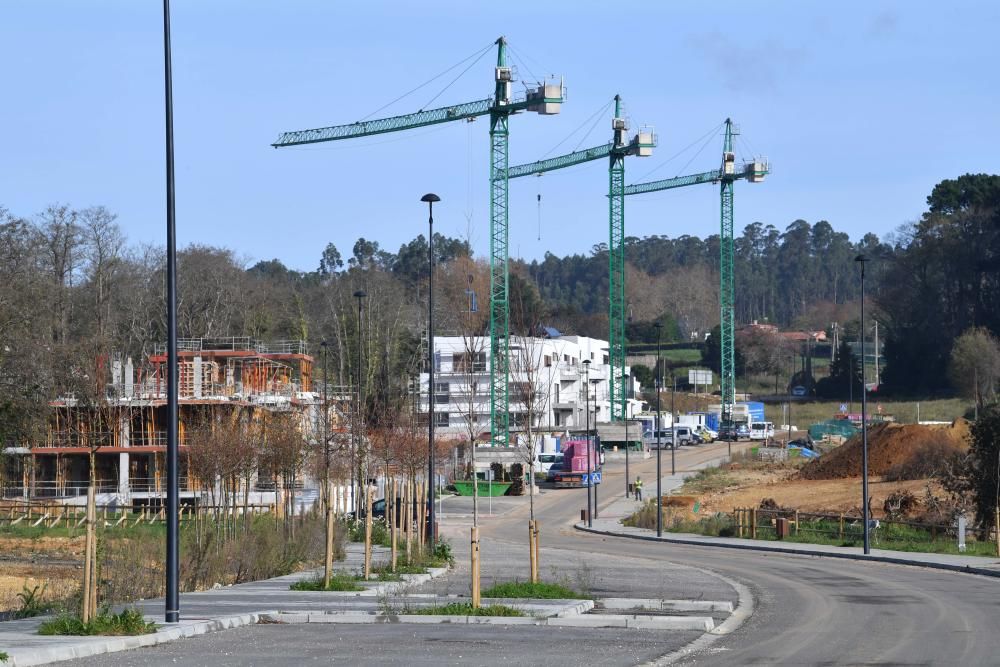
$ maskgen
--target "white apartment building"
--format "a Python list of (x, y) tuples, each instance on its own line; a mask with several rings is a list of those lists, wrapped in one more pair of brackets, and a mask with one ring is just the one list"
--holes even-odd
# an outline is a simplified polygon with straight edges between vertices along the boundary
[[(585, 428), (587, 404), (584, 388), (589, 378), (590, 390), (589, 405), (591, 429), (598, 422), (611, 421), (609, 347), (607, 341), (579, 336), (560, 335), (552, 338), (511, 337), (508, 390), (511, 432), (523, 430), (530, 412), (535, 432), (561, 433)], [(450, 436), (467, 441), (472, 433), (478, 440), (490, 432), (490, 346), (488, 337), (441, 336), (435, 338), (434, 418), (437, 433), (444, 437)], [(626, 367), (627, 416), (632, 417), (641, 411), (642, 401), (635, 398), (640, 392), (639, 382), (628, 376), (630, 369)], [(428, 414), (428, 372), (420, 374), (420, 413)]]

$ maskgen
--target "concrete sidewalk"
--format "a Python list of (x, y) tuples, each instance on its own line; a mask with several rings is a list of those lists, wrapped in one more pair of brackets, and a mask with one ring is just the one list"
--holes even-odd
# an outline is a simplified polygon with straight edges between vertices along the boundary
[[(447, 571), (439, 568), (422, 575), (404, 575), (404, 582), (358, 582), (367, 589), (362, 592), (326, 593), (290, 590), (290, 585), (296, 581), (321, 575), (323, 569), (314, 569), (265, 580), (180, 594), (181, 623), (161, 626), (155, 633), (131, 637), (84, 636), (42, 636), (37, 633), (39, 625), (49, 617), (39, 617), (0, 623), (0, 651), (10, 655), (2, 667), (23, 667), (153, 645), (206, 633), (258, 623), (262, 614), (280, 612), (313, 613), (328, 610), (368, 609), (376, 603), (376, 596), (392, 596), (409, 587), (421, 584)], [(363, 564), (363, 545), (349, 542), (345, 547), (345, 559), (334, 564), (337, 570), (361, 571)], [(162, 624), (164, 605), (163, 599), (140, 601), (134, 604), (151, 620)], [(388, 561), (388, 549), (375, 546), (373, 550), (373, 563)]]
[[(848, 547), (770, 540), (712, 537), (693, 534), (664, 532), (663, 536), (658, 538), (654, 530), (623, 526), (622, 520), (636, 511), (642, 503), (621, 496), (602, 509), (598, 518), (594, 519), (592, 528), (588, 528), (583, 521), (574, 526), (579, 530), (592, 533), (679, 544), (760, 551), (881, 562), (933, 568), (996, 577), (1000, 577), (1000, 559), (996, 558), (930, 553), (893, 551), (873, 548), (868, 556), (864, 555), (862, 547)], [(667, 489), (677, 489), (683, 482), (683, 476), (694, 473), (680, 473), (676, 476), (663, 479), (664, 494), (668, 493)], [(646, 498), (655, 498), (655, 488), (652, 494), (646, 494)]]

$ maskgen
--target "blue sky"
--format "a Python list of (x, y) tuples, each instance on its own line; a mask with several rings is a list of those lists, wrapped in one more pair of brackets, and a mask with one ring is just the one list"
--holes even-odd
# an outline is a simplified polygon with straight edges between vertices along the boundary
[[(280, 131), (354, 122), (506, 34), (522, 81), (555, 73), (564, 77), (569, 97), (559, 116), (518, 115), (511, 119), (511, 163), (533, 161), (561, 143), (555, 154), (608, 141), (611, 111), (597, 112), (620, 92), (633, 125), (652, 124), (660, 140), (653, 157), (626, 161), (627, 183), (717, 168), (722, 138), (714, 135), (672, 161), (664, 162), (730, 116), (741, 125), (740, 157), (756, 151), (770, 158), (774, 172), (763, 185), (737, 184), (735, 196), (736, 230), (756, 220), (783, 228), (794, 219), (827, 220), (856, 239), (870, 230), (882, 236), (918, 217), (935, 182), (967, 172), (996, 172), (998, 85), (995, 44), (1000, 2), (507, 2), (326, 2), (299, 0), (173, 0), (172, 13), (179, 242), (228, 246), (249, 261), (278, 258), (294, 269), (314, 270), (324, 244), (332, 240), (346, 257), (360, 235), (392, 251), (427, 228), (422, 193), (436, 191), (435, 230), (470, 239), (479, 254), (488, 250), (488, 123), (485, 119), (345, 142), (278, 150), (269, 147)], [(1, 0), (0, 5), (0, 205), (27, 216), (54, 202), (110, 207), (133, 243), (162, 243), (164, 218), (161, 4), (158, 0)], [(511, 183), (511, 254), (528, 258), (585, 251), (607, 239), (607, 166), (603, 161)], [(718, 189), (705, 185), (628, 199), (626, 233), (704, 236), (718, 231)], [(480, 99), (492, 94), (492, 51), (430, 106)], [(423, 108), (450, 78), (449, 74), (382, 112), (392, 116)], [(542, 196), (540, 236), (536, 195)]]

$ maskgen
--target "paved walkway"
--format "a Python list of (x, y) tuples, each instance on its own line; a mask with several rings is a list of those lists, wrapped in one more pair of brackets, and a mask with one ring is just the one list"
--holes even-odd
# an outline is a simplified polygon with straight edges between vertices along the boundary
[[(432, 575), (410, 575), (407, 582), (365, 582), (366, 591), (357, 593), (326, 593), (321, 596), (314, 592), (289, 590), (290, 585), (296, 581), (320, 575), (323, 569), (314, 569), (266, 580), (189, 593), (180, 595), (181, 623), (161, 627), (156, 633), (134, 637), (93, 637), (43, 636), (36, 634), (45, 617), (0, 622), (0, 651), (8, 652), (9, 658), (2, 667), (20, 667), (157, 644), (178, 639), (259, 622), (261, 612), (315, 612), (319, 610), (348, 610), (374, 607), (377, 595), (391, 598), (398, 590), (426, 582)], [(349, 543), (345, 546), (346, 558), (335, 563), (335, 569), (359, 571), (363, 568), (363, 544)], [(136, 606), (151, 620), (161, 624), (164, 611), (164, 599), (137, 601)], [(388, 561), (388, 549), (376, 546), (373, 550), (373, 563)], [(435, 570), (433, 574), (440, 574), (444, 570)]]

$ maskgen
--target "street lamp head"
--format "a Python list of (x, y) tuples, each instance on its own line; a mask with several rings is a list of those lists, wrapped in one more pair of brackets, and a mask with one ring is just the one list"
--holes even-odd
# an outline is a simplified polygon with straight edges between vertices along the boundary
[(586, 359), (581, 362), (584, 364), (584, 365), (589, 367), (590, 363), (591, 365), (591, 360), (587, 359)]
[(320, 343), (321, 348), (324, 348), (324, 350), (327, 346), (327, 342), (326, 340), (322, 340)]
[(869, 261), (870, 261), (868, 257), (866, 255), (862, 254), (858, 254), (854, 259), (855, 262), (863, 263)]
[(655, 322), (654, 324), (654, 328), (658, 330), (658, 331), (662, 329), (663, 326), (661, 322)]
[(440, 197), (433, 193), (428, 193), (421, 197), (420, 201), (425, 202), (432, 203), (440, 201)]
[(358, 290), (354, 292), (353, 296), (356, 298), (361, 299), (367, 297), (367, 293), (363, 290)]

